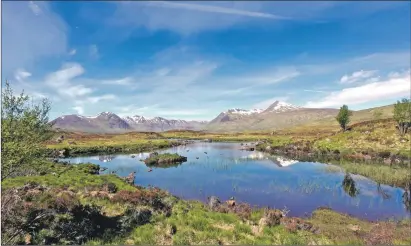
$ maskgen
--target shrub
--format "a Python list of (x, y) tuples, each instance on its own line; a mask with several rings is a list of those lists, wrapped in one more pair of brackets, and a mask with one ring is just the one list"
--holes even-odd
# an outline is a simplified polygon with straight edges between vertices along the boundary
[(127, 209), (119, 221), (121, 228), (121, 232), (125, 233), (136, 226), (145, 224), (149, 222), (152, 215), (152, 211), (146, 208), (127, 208)]
[(9, 83), (6, 80), (5, 88), (1, 95), (2, 102), (1, 119), (1, 135), (2, 139), (1, 152), (2, 156), (1, 161), (1, 180), (12, 177), (27, 175), (31, 175), (37, 173), (35, 169), (37, 163), (42, 162), (41, 157), (42, 144), (52, 137), (51, 125), (48, 119), (48, 114), (50, 110), (50, 104), (46, 99), (37, 105), (30, 103), (30, 98), (22, 92), (18, 97), (14, 95)]

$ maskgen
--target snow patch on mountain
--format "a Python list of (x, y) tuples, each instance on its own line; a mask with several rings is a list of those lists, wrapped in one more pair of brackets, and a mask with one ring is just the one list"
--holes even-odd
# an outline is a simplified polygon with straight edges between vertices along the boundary
[(297, 110), (301, 108), (302, 107), (295, 106), (291, 104), (284, 102), (278, 101), (276, 101), (268, 107), (264, 112), (273, 112), (277, 113), (291, 111)]
[(226, 113), (237, 114), (244, 115), (248, 115), (261, 113), (264, 110), (260, 109), (256, 109), (248, 110), (236, 108), (232, 109), (227, 110), (229, 111), (223, 112)]

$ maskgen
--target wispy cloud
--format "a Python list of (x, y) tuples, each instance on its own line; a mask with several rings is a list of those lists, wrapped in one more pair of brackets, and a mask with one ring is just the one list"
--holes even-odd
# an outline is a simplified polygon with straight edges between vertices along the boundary
[(345, 84), (349, 84), (357, 82), (364, 79), (369, 78), (375, 75), (378, 71), (376, 70), (367, 70), (369, 71), (364, 70), (360, 70), (360, 71), (353, 72), (352, 74), (347, 74), (342, 77), (341, 76), (340, 83)]
[(72, 49), (69, 51), (69, 55), (72, 56), (76, 54), (77, 50), (76, 49)]
[(381, 100), (381, 98), (388, 99), (392, 98), (405, 96), (409, 97), (411, 88), (410, 71), (407, 71), (400, 76), (394, 77), (389, 76), (383, 81), (370, 83), (355, 87), (346, 88), (339, 91), (335, 91), (330, 93), (325, 97), (318, 101), (313, 102), (313, 101), (308, 102), (305, 106), (313, 108), (334, 107), (340, 106), (344, 104), (353, 105)]
[(29, 72), (25, 71), (25, 70), (20, 68), (16, 70), (14, 76), (17, 81), (21, 82), (25, 79), (31, 76), (32, 74)]
[(326, 91), (316, 90), (309, 90), (307, 89), (302, 91), (309, 92), (322, 93), (328, 93)]
[(94, 59), (98, 59), (100, 57), (99, 50), (97, 45), (93, 44), (94, 45), (90, 45), (89, 48), (89, 53), (90, 57)]
[(288, 17), (280, 16), (268, 13), (253, 11), (239, 10), (239, 9), (223, 7), (208, 5), (189, 3), (170, 2), (162, 1), (155, 2), (149, 2), (149, 6), (161, 7), (166, 8), (173, 8), (191, 10), (203, 12), (215, 13), (233, 15), (237, 15), (241, 16), (261, 18), (278, 19), (291, 19)]
[(56, 57), (61, 54), (65, 54), (67, 50), (66, 25), (64, 21), (50, 9), (48, 2), (43, 2), (7, 1), (2, 3), (2, 73), (6, 76), (12, 76), (15, 70), (23, 67), (27, 69), (32, 70), (35, 64), (43, 58)]
[(42, 13), (42, 11), (40, 7), (35, 3), (33, 1), (29, 1), (28, 5), (31, 11), (36, 15), (38, 15)]
[(81, 106), (76, 106), (71, 109), (73, 109), (79, 114), (81, 115), (84, 114), (84, 108)]
[(117, 79), (109, 80), (105, 80), (102, 82), (103, 84), (116, 85), (131, 85), (133, 81), (134, 81), (132, 77), (123, 77), (125, 78)]

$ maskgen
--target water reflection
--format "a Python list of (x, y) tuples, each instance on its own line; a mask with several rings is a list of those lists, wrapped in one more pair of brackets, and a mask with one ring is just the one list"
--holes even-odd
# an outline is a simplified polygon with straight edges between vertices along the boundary
[(343, 189), (347, 195), (348, 194), (351, 197), (355, 197), (359, 194), (359, 190), (356, 188), (356, 184), (354, 180), (349, 173), (346, 173), (342, 183)]
[(406, 186), (408, 186), (405, 190), (405, 191), (402, 196), (402, 199), (404, 204), (407, 211), (411, 213), (411, 183), (410, 183)]
[(99, 156), (98, 159), (102, 162), (110, 162), (116, 157), (112, 155), (102, 155), (104, 156)]
[(254, 205), (281, 208), (285, 206), (290, 209), (290, 216), (302, 216), (306, 213), (310, 213), (320, 206), (327, 206), (338, 211), (363, 218), (375, 220), (394, 217), (399, 218), (409, 217), (410, 213), (405, 209), (409, 209), (411, 200), (409, 190), (405, 194), (403, 189), (384, 185), (378, 186), (376, 182), (361, 176), (350, 174), (346, 174), (340, 169), (334, 168), (332, 172), (323, 172), (329, 165), (318, 163), (300, 162), (278, 156), (269, 156), (257, 151), (251, 152), (240, 151), (238, 143), (208, 143), (201, 142), (183, 146), (175, 147), (158, 151), (160, 153), (175, 153), (187, 157), (187, 162), (164, 166), (157, 168), (153, 168), (152, 172), (147, 171), (148, 167), (139, 159), (145, 159), (150, 153), (135, 154), (135, 159), (128, 155), (117, 155), (110, 157), (111, 161), (102, 161), (97, 157), (82, 157), (70, 159), (80, 162), (92, 162), (109, 169), (103, 173), (115, 172), (120, 176), (125, 177), (136, 170), (135, 184), (145, 186), (152, 185), (167, 190), (171, 193), (186, 199), (206, 200), (207, 196), (214, 195), (226, 200), (233, 196), (240, 202), (246, 202)]
[(272, 159), (271, 160), (280, 167), (285, 167), (293, 165), (299, 163), (299, 161), (294, 160), (285, 158), (283, 157), (274, 157), (276, 158)]

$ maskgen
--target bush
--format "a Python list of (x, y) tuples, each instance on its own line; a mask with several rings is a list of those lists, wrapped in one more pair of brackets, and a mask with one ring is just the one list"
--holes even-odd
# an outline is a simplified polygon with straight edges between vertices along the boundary
[(49, 124), (48, 114), (50, 110), (50, 105), (47, 100), (43, 100), (40, 104), (36, 105), (30, 102), (30, 98), (22, 92), (18, 97), (14, 95), (9, 83), (6, 80), (5, 88), (1, 95), (2, 102), (1, 119), (1, 133), (2, 139), (1, 152), (2, 156), (1, 161), (1, 180), (12, 177), (36, 174), (35, 166), (41, 162), (43, 143), (52, 137), (51, 124)]
[(149, 222), (152, 215), (152, 211), (146, 208), (127, 208), (127, 209), (119, 221), (121, 228), (121, 232), (123, 232), (124, 233), (137, 226), (145, 224)]

